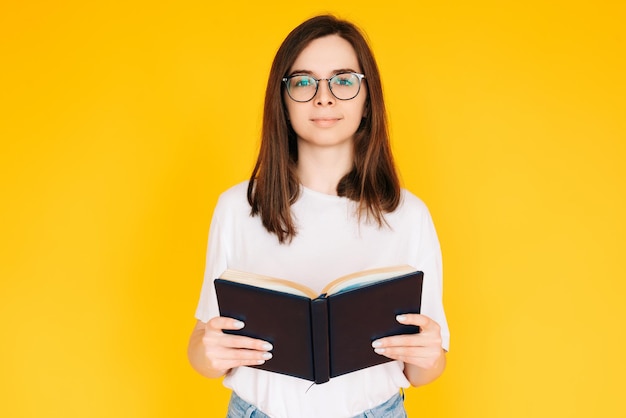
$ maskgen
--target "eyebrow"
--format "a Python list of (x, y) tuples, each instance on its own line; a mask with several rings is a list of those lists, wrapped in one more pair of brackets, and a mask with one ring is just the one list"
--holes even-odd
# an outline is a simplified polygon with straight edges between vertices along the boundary
[[(340, 69), (336, 69), (331, 72), (331, 77), (338, 74), (343, 73), (358, 73), (360, 72), (350, 68), (344, 68)], [(308, 70), (295, 70), (289, 73), (290, 76), (300, 74), (310, 75), (312, 76), (316, 74), (312, 71)]]

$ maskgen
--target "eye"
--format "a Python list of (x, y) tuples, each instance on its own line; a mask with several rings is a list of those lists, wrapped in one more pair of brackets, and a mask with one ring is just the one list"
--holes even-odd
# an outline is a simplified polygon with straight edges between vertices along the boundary
[(344, 86), (349, 87), (353, 85), (355, 81), (354, 82), (354, 77), (353, 75), (348, 73), (349, 74), (339, 74), (333, 77), (332, 80), (332, 84), (340, 86)]
[(292, 79), (291, 85), (296, 88), (303, 88), (310, 87), (315, 85), (315, 80), (310, 77), (306, 76), (297, 76), (293, 78)]

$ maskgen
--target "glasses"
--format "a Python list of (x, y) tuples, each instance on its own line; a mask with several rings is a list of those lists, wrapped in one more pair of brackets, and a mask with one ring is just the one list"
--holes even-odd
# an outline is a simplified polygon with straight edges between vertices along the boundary
[(287, 92), (290, 98), (297, 102), (307, 102), (313, 99), (317, 93), (320, 81), (328, 81), (328, 87), (334, 97), (340, 100), (349, 100), (354, 98), (359, 94), (361, 86), (361, 82), (365, 75), (351, 72), (337, 74), (327, 79), (318, 79), (309, 75), (298, 74), (289, 76), (282, 79), (286, 86)]

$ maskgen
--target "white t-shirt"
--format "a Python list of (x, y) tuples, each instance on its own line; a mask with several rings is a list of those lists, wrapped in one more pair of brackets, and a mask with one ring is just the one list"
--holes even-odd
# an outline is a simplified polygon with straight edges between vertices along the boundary
[[(357, 271), (393, 265), (407, 264), (424, 272), (421, 312), (440, 324), (444, 349), (449, 349), (449, 332), (442, 304), (442, 271), (440, 247), (431, 217), (425, 204), (403, 188), (401, 205), (393, 212), (385, 215), (389, 226), (378, 227), (374, 222), (357, 222), (355, 214), (356, 204), (347, 198), (323, 194), (303, 187), (300, 197), (292, 206), (298, 233), (290, 244), (280, 244), (275, 235), (267, 232), (258, 216), (252, 217), (246, 195), (248, 182), (243, 182), (226, 191), (220, 196), (214, 212), (210, 230), (204, 281), (196, 317), (203, 322), (219, 315), (213, 280), (228, 268), (252, 272), (299, 282), (318, 292), (332, 279)], [(351, 417), (386, 401), (398, 392), (399, 388), (410, 385), (403, 373), (403, 362), (393, 361), (335, 378), (326, 383), (317, 385), (302, 379), (247, 367), (234, 368), (224, 379), (224, 385), (232, 389), (242, 398), (272, 417)]]

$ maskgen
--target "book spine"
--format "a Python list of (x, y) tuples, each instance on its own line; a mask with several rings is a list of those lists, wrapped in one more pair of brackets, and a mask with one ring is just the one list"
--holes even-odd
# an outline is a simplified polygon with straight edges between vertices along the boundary
[(313, 351), (313, 357), (315, 376), (315, 383), (318, 384), (328, 382), (330, 378), (329, 338), (328, 309), (327, 300), (325, 296), (321, 296), (311, 301), (311, 312)]

